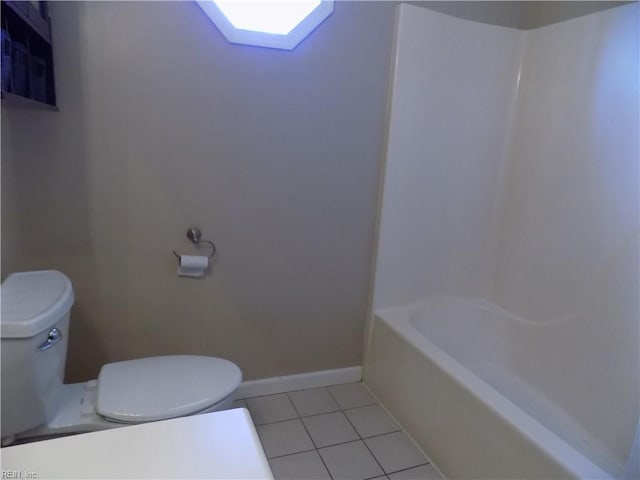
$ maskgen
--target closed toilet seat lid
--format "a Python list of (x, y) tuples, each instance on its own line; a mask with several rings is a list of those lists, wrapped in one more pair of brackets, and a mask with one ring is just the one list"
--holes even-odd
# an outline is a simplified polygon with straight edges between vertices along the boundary
[(120, 422), (135, 423), (159, 420), (194, 414), (211, 406), (228, 396), (236, 390), (242, 379), (241, 370), (233, 363), (224, 359), (205, 356), (182, 355), (152, 357), (112, 363), (103, 366), (98, 377), (96, 410), (100, 415)]

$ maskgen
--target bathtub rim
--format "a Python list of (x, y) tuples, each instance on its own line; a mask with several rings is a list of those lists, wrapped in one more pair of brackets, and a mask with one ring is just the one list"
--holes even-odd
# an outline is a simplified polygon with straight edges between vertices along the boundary
[(441, 370), (447, 374), (470, 395), (490, 409), (521, 435), (528, 440), (532, 447), (541, 451), (570, 476), (587, 479), (594, 478), (613, 480), (613, 476), (577, 450), (530, 415), (435, 344), (415, 328), (410, 322), (411, 316), (423, 303), (424, 299), (402, 307), (379, 309), (373, 312), (372, 332), (377, 321), (382, 322), (407, 342), (409, 346), (432, 361)]

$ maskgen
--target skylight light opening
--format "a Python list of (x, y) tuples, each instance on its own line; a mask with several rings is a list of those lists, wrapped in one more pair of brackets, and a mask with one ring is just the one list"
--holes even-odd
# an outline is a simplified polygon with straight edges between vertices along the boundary
[(257, 0), (214, 0), (214, 2), (235, 28), (245, 30), (281, 35), (287, 35), (305, 18), (321, 4), (320, 0), (287, 0), (283, 1)]
[(294, 48), (325, 20), (333, 11), (334, 0), (196, 0), (198, 4), (229, 42), (232, 43), (290, 50)]

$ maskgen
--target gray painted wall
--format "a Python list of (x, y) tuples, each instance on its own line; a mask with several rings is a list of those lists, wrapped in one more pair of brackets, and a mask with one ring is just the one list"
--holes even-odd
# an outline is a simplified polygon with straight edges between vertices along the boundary
[[(374, 2), (337, 2), (334, 14), (292, 52), (230, 45), (194, 2), (105, 2), (54, 2), (52, 9), (60, 113), (2, 108), (3, 218), (3, 271), (54, 268), (68, 273), (78, 291), (70, 340), (69, 380), (93, 378), (103, 363), (147, 355), (182, 353), (217, 355), (238, 362), (247, 379), (358, 365), (361, 361), (378, 180), (385, 126), (385, 101), (393, 28), (393, 4)], [(218, 245), (219, 254), (205, 280), (178, 278), (172, 250), (194, 253), (184, 231), (193, 223)]]

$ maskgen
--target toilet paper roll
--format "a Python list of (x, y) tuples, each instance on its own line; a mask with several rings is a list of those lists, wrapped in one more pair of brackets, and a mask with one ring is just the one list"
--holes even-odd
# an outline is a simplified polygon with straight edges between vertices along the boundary
[(177, 276), (204, 277), (208, 265), (208, 257), (204, 256), (181, 255), (177, 272)]

